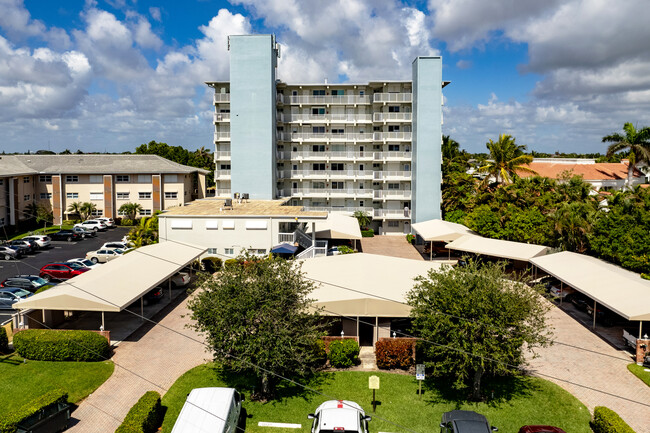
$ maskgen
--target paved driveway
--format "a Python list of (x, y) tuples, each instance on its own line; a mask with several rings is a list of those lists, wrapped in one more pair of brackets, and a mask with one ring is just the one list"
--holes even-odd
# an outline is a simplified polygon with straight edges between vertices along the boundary
[[(632, 362), (630, 352), (615, 349), (565, 312), (554, 306), (549, 313), (549, 322), (554, 328), (556, 341), (588, 349), (587, 351), (557, 344), (539, 351), (540, 357), (531, 361), (532, 372), (555, 377), (562, 380), (554, 380), (546, 376), (542, 376), (554, 382), (575, 396), (593, 412), (594, 406), (605, 406), (615, 411), (638, 433), (650, 433), (650, 407), (612, 396), (617, 395), (631, 400), (650, 404), (650, 387), (627, 370), (627, 365)], [(564, 382), (564, 380), (589, 387), (579, 386)], [(596, 391), (605, 391), (611, 395)]]
[(424, 260), (421, 255), (414, 246), (408, 243), (405, 238), (406, 235), (381, 235), (370, 238), (362, 238), (361, 242), (362, 250), (365, 253), (405, 258), (416, 260)]
[[(212, 359), (210, 354), (205, 350), (205, 346), (160, 326), (147, 327), (135, 333), (135, 337), (121, 343), (116, 350), (112, 359), (116, 364), (114, 373), (103, 385), (79, 405), (72, 415), (70, 432), (114, 433), (129, 410), (146, 391), (154, 390), (163, 395), (179, 376), (188, 370)], [(194, 331), (184, 327), (189, 319), (181, 317), (189, 312), (185, 299), (160, 320), (162, 324), (183, 334), (203, 341)]]

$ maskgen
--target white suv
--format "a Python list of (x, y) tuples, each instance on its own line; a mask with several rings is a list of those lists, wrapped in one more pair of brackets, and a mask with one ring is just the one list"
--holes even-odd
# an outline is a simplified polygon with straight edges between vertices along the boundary
[(104, 217), (97, 217), (99, 218), (95, 218), (95, 220), (100, 221), (105, 224), (108, 228), (114, 227), (114, 221), (112, 218)]
[(355, 402), (344, 400), (331, 400), (323, 403), (316, 409), (315, 413), (309, 415), (308, 418), (313, 420), (311, 432), (316, 433), (335, 432), (339, 431), (349, 433), (368, 433), (368, 423), (371, 419), (371, 416), (366, 416), (364, 410)]
[(95, 220), (88, 220), (81, 223), (75, 224), (74, 227), (80, 227), (96, 231), (103, 231), (107, 230), (107, 226), (101, 221)]

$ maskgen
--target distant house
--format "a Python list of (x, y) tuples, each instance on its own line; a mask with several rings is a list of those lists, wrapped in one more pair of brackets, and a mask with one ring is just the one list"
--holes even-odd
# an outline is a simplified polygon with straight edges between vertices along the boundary
[[(593, 159), (567, 158), (535, 158), (528, 166), (540, 176), (558, 180), (570, 176), (580, 176), (597, 190), (607, 191), (624, 189), (627, 179), (628, 167), (629, 161), (623, 160), (619, 163), (598, 163)], [(640, 171), (635, 169), (631, 187), (646, 183), (646, 175)], [(535, 175), (528, 173), (519, 173), (520, 177), (531, 177)]]

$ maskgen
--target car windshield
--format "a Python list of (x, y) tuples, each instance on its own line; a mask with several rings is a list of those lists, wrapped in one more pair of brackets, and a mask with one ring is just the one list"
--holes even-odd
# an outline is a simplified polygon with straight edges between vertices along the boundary
[(118, 249), (114, 249), (113, 251), (119, 254), (123, 254), (125, 252), (121, 249), (117, 248)]
[(34, 283), (38, 285), (45, 285), (49, 283), (45, 280), (39, 277), (37, 277), (31, 279), (32, 283)]
[(81, 264), (76, 262), (68, 262), (67, 265), (74, 269), (79, 269), (84, 267), (85, 266)]
[(17, 289), (13, 291), (14, 294), (19, 297), (25, 297), (31, 295), (31, 292), (28, 291), (23, 289)]
[(90, 260), (85, 259), (78, 261), (81, 263), (85, 266), (91, 266), (96, 265)]

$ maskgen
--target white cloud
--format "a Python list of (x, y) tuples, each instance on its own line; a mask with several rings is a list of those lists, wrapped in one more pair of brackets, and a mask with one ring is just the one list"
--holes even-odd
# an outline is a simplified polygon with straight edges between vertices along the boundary
[(150, 48), (156, 50), (160, 49), (163, 44), (161, 39), (154, 33), (152, 32), (151, 25), (146, 19), (139, 19), (135, 27), (135, 33), (134, 38), (138, 45), (143, 48)]
[(150, 7), (149, 10), (149, 12), (152, 18), (155, 20), (160, 22), (161, 20), (161, 12), (160, 8), (156, 7)]

